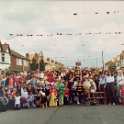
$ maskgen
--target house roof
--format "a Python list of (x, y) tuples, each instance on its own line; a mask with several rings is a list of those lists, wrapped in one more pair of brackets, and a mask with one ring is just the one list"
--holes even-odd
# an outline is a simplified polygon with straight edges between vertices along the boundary
[(7, 52), (5, 51), (9, 49), (9, 46), (6, 44), (2, 44), (2, 51)]
[(10, 52), (11, 50), (11, 55), (15, 56), (22, 59), (26, 59), (24, 56), (17, 52), (11, 49)]
[(10, 49), (9, 44), (5, 43), (6, 44), (3, 44), (0, 42), (1, 51), (3, 52), (7, 52), (8, 49), (9, 51), (10, 53)]
[(0, 50), (2, 50), (2, 44), (0, 40)]
[(3, 45), (0, 41), (0, 47), (2, 52), (7, 52), (8, 49), (10, 55), (15, 56), (15, 57), (23, 59), (28, 60), (27, 58), (14, 50), (10, 48), (9, 44), (5, 43)]

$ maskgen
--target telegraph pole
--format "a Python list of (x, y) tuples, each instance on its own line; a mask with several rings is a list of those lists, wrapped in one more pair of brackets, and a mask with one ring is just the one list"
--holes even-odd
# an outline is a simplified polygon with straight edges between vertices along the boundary
[(103, 71), (104, 69), (104, 53), (102, 49), (102, 61)]

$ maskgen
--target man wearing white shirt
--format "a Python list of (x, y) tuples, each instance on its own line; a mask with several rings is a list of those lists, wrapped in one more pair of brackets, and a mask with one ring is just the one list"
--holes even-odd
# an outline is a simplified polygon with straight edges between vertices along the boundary
[(109, 84), (114, 83), (115, 80), (113, 75), (110, 74), (106, 76), (106, 83)]
[(115, 78), (113, 74), (109, 73), (106, 75), (106, 94), (107, 100), (107, 104), (111, 104), (115, 103), (114, 100), (114, 88)]
[(99, 78), (99, 90), (103, 92), (105, 91), (106, 79), (106, 77), (104, 73), (102, 73)]

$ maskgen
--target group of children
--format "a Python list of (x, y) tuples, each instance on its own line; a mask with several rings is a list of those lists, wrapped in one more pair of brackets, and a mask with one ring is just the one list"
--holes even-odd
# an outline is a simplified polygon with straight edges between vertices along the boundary
[(63, 105), (64, 103), (64, 94), (65, 86), (64, 82), (61, 81), (63, 80), (57, 80), (56, 82), (52, 82), (50, 83), (46, 82), (42, 79), (41, 78), (39, 79), (35, 77), (35, 78), (33, 77), (32, 79), (28, 80), (24, 83), (15, 87), (14, 85), (13, 89), (11, 86), (11, 88), (7, 86), (5, 88), (2, 84), (1, 82), (0, 87), (0, 102), (3, 102), (4, 104), (4, 100), (1, 98), (5, 98), (8, 102), (7, 106), (8, 106), (9, 109), (13, 109), (30, 108), (35, 108), (40, 107), (45, 108), (49, 106), (49, 107), (53, 107), (59, 105)]

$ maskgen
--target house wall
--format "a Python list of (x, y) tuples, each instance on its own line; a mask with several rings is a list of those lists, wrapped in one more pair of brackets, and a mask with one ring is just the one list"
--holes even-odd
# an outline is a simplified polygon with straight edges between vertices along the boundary
[(19, 64), (18, 58), (15, 56), (11, 56), (11, 65), (10, 70), (13, 71), (22, 71), (22, 66), (20, 65)]
[(20, 58), (16, 58), (16, 65), (22, 66), (23, 64), (23, 60)]
[(10, 64), (11, 62), (9, 53), (3, 53), (5, 54), (4, 58), (5, 56), (5, 60), (6, 61), (2, 62), (2, 53), (0, 51), (0, 69), (4, 70), (9, 68), (10, 66)]
[(11, 59), (11, 69), (10, 67), (11, 71), (20, 71), (18, 72), (23, 71), (29, 71), (30, 67), (29, 69), (29, 62), (26, 60), (24, 60), (20, 58), (18, 58), (14, 56), (12, 56)]
[(28, 67), (29, 66), (29, 62), (27, 60), (23, 60), (23, 63), (25, 67)]
[(29, 71), (30, 69), (29, 61), (27, 60), (23, 60), (23, 71)]
[(15, 56), (11, 56), (11, 65), (12, 67), (16, 66), (16, 57)]

